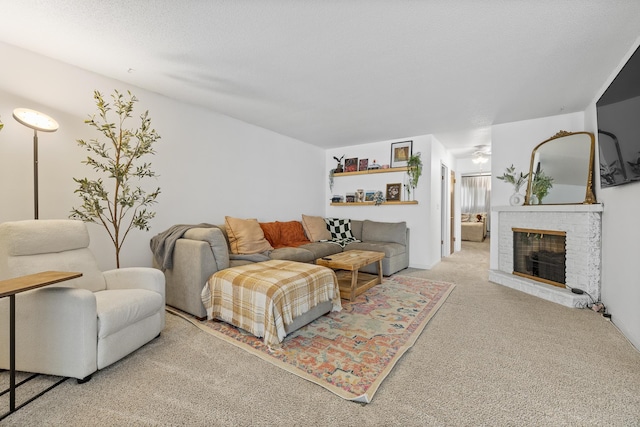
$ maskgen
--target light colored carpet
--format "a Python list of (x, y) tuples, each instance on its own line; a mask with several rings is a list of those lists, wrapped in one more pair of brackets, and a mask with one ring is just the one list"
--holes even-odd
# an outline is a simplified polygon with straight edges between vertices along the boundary
[(432, 271), (404, 270), (403, 274), (455, 283), (455, 289), (427, 326), (411, 350), (406, 353), (380, 387), (372, 403), (362, 404), (346, 401), (318, 386), (286, 372), (204, 332), (179, 317), (167, 315), (167, 326), (160, 337), (121, 361), (95, 374), (92, 380), (81, 386), (70, 380), (4, 420), (1, 425), (143, 425), (248, 426), (295, 425), (314, 426), (337, 425), (380, 426), (384, 425), (435, 426), (481, 425), (492, 426), (635, 426), (640, 425), (640, 355), (608, 320), (590, 310), (571, 309), (488, 282), (488, 241), (481, 243), (463, 242), (463, 251), (445, 259)]

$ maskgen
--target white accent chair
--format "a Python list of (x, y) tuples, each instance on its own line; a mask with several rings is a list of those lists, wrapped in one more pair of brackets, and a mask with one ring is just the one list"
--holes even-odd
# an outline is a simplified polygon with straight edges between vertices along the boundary
[[(0, 223), (0, 280), (51, 270), (81, 272), (83, 277), (18, 294), (16, 298), (16, 370), (21, 371), (76, 378), (81, 382), (89, 379), (93, 373), (114, 363), (159, 335), (165, 325), (165, 281), (163, 273), (157, 269), (142, 267), (124, 268), (101, 272), (89, 247), (89, 236), (85, 222), (71, 220), (29, 220)], [(1, 298), (0, 303), (0, 368), (9, 369), (9, 298)]]

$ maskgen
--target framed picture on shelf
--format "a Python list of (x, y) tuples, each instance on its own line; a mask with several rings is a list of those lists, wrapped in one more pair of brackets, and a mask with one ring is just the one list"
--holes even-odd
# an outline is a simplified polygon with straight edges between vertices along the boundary
[(359, 162), (359, 166), (358, 170), (360, 171), (364, 171), (368, 170), (368, 159), (360, 159)]
[(358, 158), (348, 158), (350, 159), (345, 159), (345, 172), (354, 172), (358, 171)]
[(355, 193), (347, 193), (345, 197), (345, 202), (350, 203), (354, 203), (355, 201)]
[(391, 163), (390, 165), (392, 168), (397, 167), (406, 167), (410, 156), (412, 155), (412, 141), (404, 141), (402, 142), (395, 142), (391, 144)]
[(400, 200), (402, 185), (401, 183), (393, 183), (391, 184), (387, 184), (386, 187), (386, 196), (385, 196), (387, 201), (400, 201)]
[(371, 190), (367, 190), (365, 193), (365, 201), (374, 201), (374, 197), (375, 191)]

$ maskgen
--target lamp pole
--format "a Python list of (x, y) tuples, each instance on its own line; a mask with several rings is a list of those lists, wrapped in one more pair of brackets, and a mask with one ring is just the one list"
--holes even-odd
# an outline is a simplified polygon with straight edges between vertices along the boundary
[(34, 219), (38, 219), (39, 215), (38, 194), (38, 140), (37, 131), (38, 130), (34, 129), (33, 145), (34, 159), (33, 169), (34, 177)]
[(13, 112), (14, 119), (20, 123), (34, 130), (33, 144), (34, 158), (33, 162), (34, 180), (34, 219), (38, 219), (39, 215), (38, 188), (38, 138), (37, 131), (54, 132), (58, 129), (59, 125), (54, 119), (44, 114), (34, 110), (23, 108), (16, 108)]

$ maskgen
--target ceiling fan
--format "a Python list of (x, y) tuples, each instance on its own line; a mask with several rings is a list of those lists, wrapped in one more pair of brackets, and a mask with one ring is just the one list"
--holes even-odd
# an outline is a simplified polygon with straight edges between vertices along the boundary
[(491, 154), (491, 147), (488, 145), (475, 145), (475, 150), (472, 155), (472, 162), (475, 164), (482, 164), (487, 163)]

